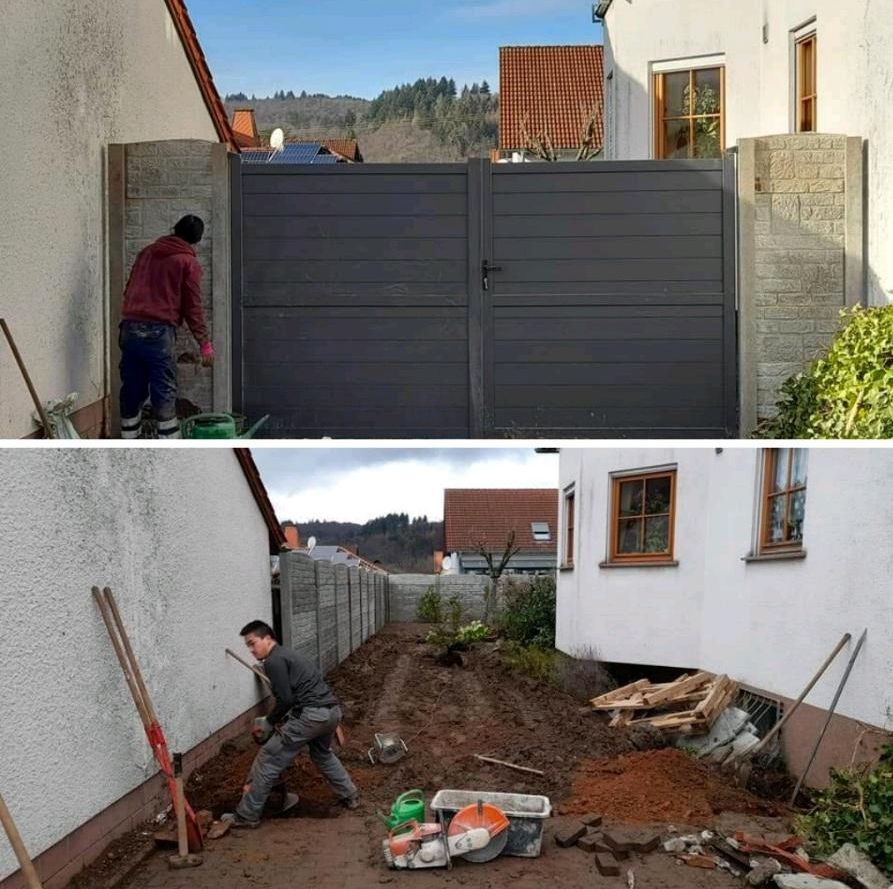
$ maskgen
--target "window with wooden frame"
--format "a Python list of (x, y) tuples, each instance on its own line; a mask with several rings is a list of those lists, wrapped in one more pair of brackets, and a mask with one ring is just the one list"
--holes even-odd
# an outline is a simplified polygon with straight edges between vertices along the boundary
[(638, 475), (614, 477), (613, 482), (610, 558), (612, 564), (673, 562), (676, 470), (665, 470)]
[(795, 42), (796, 66), (796, 84), (797, 106), (796, 114), (797, 132), (816, 132), (818, 128), (817, 121), (817, 37), (815, 31), (807, 36), (801, 38)]
[(760, 555), (766, 555), (796, 552), (802, 550), (807, 484), (808, 449), (781, 448), (766, 450), (764, 458), (763, 490), (760, 541)]
[(570, 568), (574, 566), (574, 546), (575, 514), (575, 493), (573, 487), (565, 493), (564, 503), (565, 534), (562, 567)]
[(720, 66), (658, 73), (654, 75), (655, 119), (655, 159), (696, 158), (719, 158), (725, 147), (724, 115), (725, 67)]

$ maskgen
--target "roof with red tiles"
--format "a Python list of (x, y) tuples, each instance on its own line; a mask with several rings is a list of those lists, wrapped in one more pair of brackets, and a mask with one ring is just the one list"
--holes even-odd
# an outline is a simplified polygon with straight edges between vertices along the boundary
[(285, 533), (276, 516), (275, 511), (262, 480), (258, 469), (248, 448), (234, 448), (233, 451), (239, 463), (257, 505), (267, 527), (269, 540), (270, 554), (278, 554), (283, 548), (287, 548), (288, 542)]
[(231, 126), (236, 143), (242, 148), (253, 148), (260, 147), (260, 140), (256, 125), (254, 110), (250, 108), (244, 108), (234, 110)]
[(226, 143), (234, 151), (238, 152), (239, 148), (229, 122), (223, 103), (214, 83), (211, 73), (186, 7), (185, 0), (164, 0), (173, 21), (203, 98), (221, 142)]
[(604, 102), (603, 47), (599, 45), (574, 46), (524, 46), (500, 48), (500, 149), (513, 150), (525, 148), (522, 132), (525, 126), (530, 136), (547, 135), (556, 149), (574, 149), (580, 147), (582, 131), (590, 114), (599, 112), (597, 131), (599, 145), (604, 141)]
[[(447, 489), (444, 493), (444, 548), (446, 552), (476, 551), (480, 545), (495, 551), (504, 549), (511, 531), (515, 531), (515, 545), (523, 551), (547, 551), (556, 549), (558, 502), (558, 489)], [(534, 540), (532, 522), (545, 522), (549, 524), (550, 540), (545, 542)]]
[(300, 135), (286, 138), (286, 144), (317, 144), (321, 145), (329, 151), (351, 162), (364, 162), (359, 148), (358, 141), (354, 139), (337, 139), (301, 138)]

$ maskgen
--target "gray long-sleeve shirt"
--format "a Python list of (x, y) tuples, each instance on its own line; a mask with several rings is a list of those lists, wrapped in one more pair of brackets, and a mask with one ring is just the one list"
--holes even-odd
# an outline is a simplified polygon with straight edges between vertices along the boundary
[(292, 708), (299, 710), (305, 707), (329, 707), (338, 705), (338, 701), (332, 693), (318, 668), (313, 662), (294, 651), (277, 644), (264, 661), (264, 668), (271, 684), (276, 703), (268, 718), (275, 724), (281, 721)]

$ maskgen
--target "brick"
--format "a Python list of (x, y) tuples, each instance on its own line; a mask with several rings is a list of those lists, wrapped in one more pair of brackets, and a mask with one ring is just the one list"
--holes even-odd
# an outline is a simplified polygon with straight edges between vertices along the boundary
[(580, 818), (581, 822), (591, 828), (599, 828), (603, 823), (603, 816), (599, 814), (590, 814)]
[(567, 848), (575, 845), (580, 838), (587, 834), (588, 829), (583, 823), (578, 823), (564, 828), (555, 834), (555, 840), (558, 845), (563, 848)]
[(602, 876), (620, 876), (620, 867), (617, 861), (610, 855), (603, 853), (597, 853), (595, 856), (595, 865), (597, 869)]
[(809, 181), (809, 189), (803, 189), (813, 193), (844, 192), (844, 181), (841, 179), (818, 179)]
[(600, 834), (596, 831), (586, 835), (578, 839), (576, 844), (582, 851), (593, 854), (598, 853), (610, 853), (611, 849), (605, 844)]
[(765, 295), (774, 294), (800, 293), (802, 286), (801, 281), (794, 279), (777, 279), (767, 278), (759, 280), (759, 288)]
[(604, 843), (615, 852), (631, 852), (648, 853), (657, 848), (660, 843), (660, 834), (650, 828), (626, 827), (617, 827), (603, 833)]

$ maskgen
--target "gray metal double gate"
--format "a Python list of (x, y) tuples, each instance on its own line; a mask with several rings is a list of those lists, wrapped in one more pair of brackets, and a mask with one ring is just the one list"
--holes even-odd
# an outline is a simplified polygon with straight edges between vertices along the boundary
[(737, 436), (735, 289), (735, 196), (733, 159), (722, 161), (623, 162), (507, 165), (472, 160), (466, 165), (341, 165), (326, 167), (234, 164), (234, 390), (237, 409), (250, 416), (272, 414), (265, 434), (277, 437), (437, 438), (464, 437), (719, 437)]

